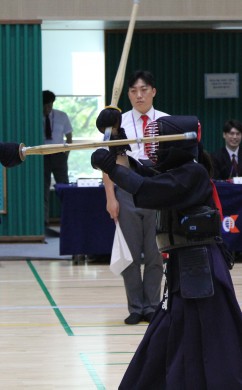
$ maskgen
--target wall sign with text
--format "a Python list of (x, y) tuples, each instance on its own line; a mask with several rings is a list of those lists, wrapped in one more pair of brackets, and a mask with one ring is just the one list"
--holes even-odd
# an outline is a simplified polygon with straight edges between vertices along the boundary
[(204, 75), (205, 89), (205, 98), (239, 98), (239, 73), (208, 73)]

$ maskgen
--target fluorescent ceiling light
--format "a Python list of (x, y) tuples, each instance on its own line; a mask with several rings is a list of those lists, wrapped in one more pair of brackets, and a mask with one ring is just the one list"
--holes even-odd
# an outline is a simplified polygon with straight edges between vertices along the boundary
[(235, 24), (234, 24), (230, 22), (230, 23), (215, 24), (213, 27), (214, 29), (219, 30), (242, 30), (242, 23), (238, 24), (239, 23)]

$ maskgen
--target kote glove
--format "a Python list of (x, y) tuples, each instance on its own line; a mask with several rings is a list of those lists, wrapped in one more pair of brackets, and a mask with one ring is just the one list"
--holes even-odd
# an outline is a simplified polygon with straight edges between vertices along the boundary
[[(124, 129), (120, 127), (122, 119), (121, 112), (118, 108), (112, 107), (110, 106), (101, 111), (96, 121), (96, 125), (100, 132), (104, 133), (105, 132), (105, 128), (110, 127), (111, 127), (116, 129), (112, 131), (111, 135), (110, 140), (114, 140), (127, 139), (127, 137)], [(131, 150), (130, 146), (127, 144), (128, 145), (118, 146), (111, 146), (110, 148), (110, 152), (115, 156), (120, 155), (124, 155), (127, 150)]]
[(2, 165), (9, 168), (18, 165), (23, 162), (20, 157), (19, 149), (20, 145), (17, 143), (0, 143), (0, 161)]
[(108, 151), (109, 150), (103, 149), (97, 149), (91, 156), (91, 164), (94, 169), (99, 169), (108, 174), (110, 174), (116, 165), (116, 160), (113, 154)]

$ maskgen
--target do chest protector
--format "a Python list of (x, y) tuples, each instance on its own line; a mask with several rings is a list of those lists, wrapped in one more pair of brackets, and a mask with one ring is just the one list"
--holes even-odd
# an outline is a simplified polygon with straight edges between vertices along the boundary
[(204, 238), (218, 236), (221, 234), (221, 223), (219, 211), (216, 209), (212, 209), (206, 205), (202, 207), (193, 209), (191, 213), (191, 211), (181, 213), (181, 217), (180, 222), (181, 230), (187, 238), (192, 240), (196, 240), (196, 238)]
[(220, 240), (221, 242), (221, 222), (219, 212), (217, 209), (213, 209), (207, 206), (197, 206), (199, 207), (194, 207), (187, 210), (180, 211), (176, 210), (161, 210), (157, 215), (157, 241), (160, 252), (161, 251), (169, 250), (181, 247), (191, 246), (203, 244), (208, 244)]
[(181, 296), (186, 299), (210, 298), (214, 293), (214, 290), (207, 249), (206, 245), (213, 243), (223, 242), (220, 236), (220, 228), (221, 224), (219, 211), (206, 206), (194, 207), (187, 210), (180, 211), (176, 210), (163, 210), (158, 213), (157, 220), (157, 243), (160, 251), (167, 251), (178, 248), (177, 256), (179, 267), (179, 283)]

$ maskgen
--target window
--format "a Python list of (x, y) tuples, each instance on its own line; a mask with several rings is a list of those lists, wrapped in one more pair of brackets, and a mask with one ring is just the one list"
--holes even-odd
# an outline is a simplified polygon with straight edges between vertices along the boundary
[[(102, 139), (102, 136), (96, 128), (95, 124), (97, 115), (104, 106), (104, 34), (102, 30), (78, 30), (74, 31), (66, 30), (43, 30), (42, 34), (43, 90), (47, 89), (53, 91), (56, 96), (56, 100), (54, 104), (54, 108), (59, 109), (67, 113), (71, 121), (73, 129), (73, 142), (79, 142), (82, 140), (95, 140)], [(93, 149), (84, 149), (70, 152), (68, 163), (69, 167), (69, 178), (70, 182), (75, 182), (79, 177), (88, 178), (97, 178), (102, 176), (101, 172), (93, 169), (90, 164), (90, 160)]]
[[(97, 115), (99, 111), (100, 102), (101, 98), (97, 96), (57, 96), (54, 104), (54, 108), (61, 110), (67, 113), (71, 122), (73, 129), (73, 142), (90, 141), (88, 142), (95, 141), (98, 139), (102, 139), (102, 135), (96, 128), (95, 124)], [(92, 153), (95, 149), (81, 149), (79, 150), (75, 150), (70, 152), (68, 160), (69, 176), (69, 182), (75, 182), (79, 178), (96, 178), (102, 176), (101, 172), (93, 169), (90, 163)]]

